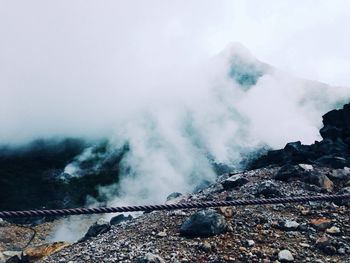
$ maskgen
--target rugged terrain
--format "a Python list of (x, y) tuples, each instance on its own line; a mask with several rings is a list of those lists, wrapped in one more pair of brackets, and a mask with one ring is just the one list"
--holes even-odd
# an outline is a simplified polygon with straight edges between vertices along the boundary
[[(47, 223), (35, 227), (38, 234), (29, 246), (34, 248), (25, 250), (22, 262), (38, 259), (45, 262), (208, 262), (350, 262), (350, 200), (341, 200), (337, 202), (311, 202), (296, 204), (286, 204), (198, 210), (188, 210), (164, 211), (146, 213), (133, 219), (120, 216), (108, 222), (100, 220), (94, 224), (80, 241), (70, 245), (62, 243), (56, 244), (41, 254), (50, 256), (44, 259), (34, 255), (35, 246), (44, 243), (48, 232), (56, 222)], [(284, 149), (273, 151), (253, 162), (249, 171), (234, 174), (228, 173), (218, 176), (216, 182), (198, 192), (190, 194), (172, 193), (166, 202), (176, 202), (224, 200), (316, 195), (331, 193), (350, 193), (350, 126), (350, 105), (345, 105), (343, 109), (329, 112), (323, 118), (324, 127), (320, 130), (323, 140), (312, 145), (303, 145), (299, 142), (289, 143)], [(10, 255), (9, 250), (16, 250), (13, 246), (14, 240), (18, 239), (17, 250), (26, 245), (31, 236), (30, 231), (2, 221), (0, 228), (0, 250), (8, 250), (0, 256), (4, 259)], [(58, 249), (58, 253), (50, 254)]]
[[(197, 210), (182, 210), (144, 214), (138, 218), (115, 225), (107, 232), (80, 243), (68, 247), (46, 259), (45, 262), (164, 262), (160, 260), (151, 261), (149, 253), (160, 257), (166, 262), (274, 262), (278, 260), (282, 262), (349, 262), (350, 244), (350, 228), (349, 207), (332, 203), (309, 203), (303, 204), (292, 204), (216, 209), (217, 213), (225, 218), (227, 226), (223, 233), (212, 235), (208, 233), (202, 233), (199, 229), (195, 229), (193, 235), (181, 234), (181, 225)], [(279, 168), (264, 168), (247, 172), (241, 175), (248, 179), (247, 183), (243, 185), (224, 190), (222, 184), (229, 175), (224, 175), (219, 178), (217, 183), (197, 194), (179, 197), (174, 201), (183, 202), (191, 200), (226, 200), (240, 198), (253, 198), (257, 196), (276, 196), (315, 195), (328, 190), (299, 181), (287, 182), (282, 182), (272, 179), (277, 173)], [(284, 250), (288, 250), (291, 254), (293, 259), (285, 260), (279, 253)], [(322, 173), (333, 172), (327, 169)]]

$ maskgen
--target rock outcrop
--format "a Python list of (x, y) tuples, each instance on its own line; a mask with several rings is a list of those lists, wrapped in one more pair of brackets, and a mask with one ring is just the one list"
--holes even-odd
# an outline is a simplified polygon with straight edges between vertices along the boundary
[(308, 164), (315, 164), (320, 166), (338, 169), (341, 169), (345, 167), (350, 167), (350, 104), (346, 104), (342, 109), (330, 111), (323, 116), (323, 127), (320, 131), (323, 140), (319, 142), (317, 141), (311, 145), (302, 145), (300, 141), (288, 143), (283, 149), (271, 151), (258, 159), (251, 164), (251, 168), (258, 168), (270, 165), (276, 165), (297, 164), (301, 163)]

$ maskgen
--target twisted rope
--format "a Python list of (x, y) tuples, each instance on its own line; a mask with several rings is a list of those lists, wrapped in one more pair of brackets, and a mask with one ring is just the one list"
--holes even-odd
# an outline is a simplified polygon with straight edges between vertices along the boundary
[(302, 202), (317, 201), (330, 201), (350, 199), (350, 194), (344, 194), (340, 195), (331, 195), (309, 196), (303, 196), (279, 198), (258, 199), (244, 200), (221, 201), (199, 202), (193, 202), (172, 204), (150, 205), (132, 206), (110, 207), (84, 208), (61, 209), (53, 210), (38, 210), (16, 211), (4, 211), (0, 212), (0, 218), (10, 218), (31, 217), (54, 216), (60, 216), (90, 214), (112, 213), (131, 212), (137, 212), (142, 211), (147, 212), (159, 210), (173, 210), (180, 209), (203, 208), (215, 207), (236, 206), (259, 205)]

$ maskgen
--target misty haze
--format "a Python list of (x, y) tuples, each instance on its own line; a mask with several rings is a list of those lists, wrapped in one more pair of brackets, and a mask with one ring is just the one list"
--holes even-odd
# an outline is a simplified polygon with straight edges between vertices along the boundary
[[(80, 1), (14, 1), (0, 0), (0, 211), (86, 207), (103, 207), (200, 201), (231, 200), (236, 198), (273, 197), (325, 194), (350, 194), (350, 189), (350, 77), (350, 35), (348, 31), (350, 5), (349, 1), (259, 1), (255, 0), (209, 1)], [(27, 246), (32, 247), (59, 241), (69, 242), (69, 256), (55, 254), (42, 262), (275, 262), (323, 261), (328, 256), (335, 262), (350, 262), (349, 202), (328, 204), (332, 211), (319, 211), (311, 205), (303, 210), (316, 210), (312, 216), (298, 215), (291, 207), (286, 218), (275, 209), (270, 217), (268, 211), (232, 210), (238, 217), (248, 213), (252, 219), (258, 214), (267, 217), (259, 223), (267, 231), (278, 221), (288, 220), (316, 228), (306, 239), (309, 229), (305, 227), (292, 237), (283, 232), (292, 230), (278, 222), (278, 238), (291, 247), (270, 247), (276, 240), (270, 240), (266, 246), (258, 240), (258, 234), (249, 236), (222, 209), (197, 211), (214, 213), (210, 218), (223, 218), (225, 226), (220, 233), (198, 234), (201, 238), (218, 235), (229, 242), (242, 242), (228, 252), (214, 239), (200, 239), (193, 247), (199, 253), (184, 249), (167, 258), (166, 242), (191, 242), (197, 233), (184, 230), (189, 223), (183, 221), (197, 210), (164, 215), (168, 221), (161, 227), (157, 224), (158, 212), (126, 214), (109, 214), (82, 216), (19, 218), (0, 218), (0, 262), (35, 262), (26, 246), (26, 227), (35, 227), (37, 233)], [(93, 241), (112, 243), (129, 240), (135, 247), (121, 256), (106, 248), (100, 257), (87, 253), (88, 257), (74, 255), (74, 246), (89, 247)], [(145, 231), (137, 242), (129, 238), (139, 221), (144, 225), (153, 222), (155, 230)], [(107, 231), (92, 234), (91, 225), (96, 227), (102, 219), (121, 238), (115, 241)], [(308, 223), (321, 217), (331, 222), (323, 229)], [(330, 240), (324, 249), (317, 243), (322, 233)], [(149, 248), (148, 234), (160, 243)], [(295, 238), (310, 246), (294, 247)], [(25, 251), (22, 256), (8, 252)], [(332, 227), (336, 227), (342, 232), (334, 234)], [(21, 261), (6, 261), (14, 257)], [(268, 190), (259, 191), (268, 184)], [(238, 231), (243, 237), (234, 236)], [(315, 244), (315, 250), (308, 249)]]

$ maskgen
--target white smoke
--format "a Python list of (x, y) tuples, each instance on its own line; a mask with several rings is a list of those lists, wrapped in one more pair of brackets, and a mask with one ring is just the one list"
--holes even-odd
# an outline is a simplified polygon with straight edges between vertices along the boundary
[[(130, 149), (122, 161), (121, 179), (118, 185), (100, 188), (101, 194), (107, 195), (111, 205), (152, 202), (163, 202), (167, 194), (173, 191), (190, 192), (202, 180), (212, 181), (215, 177), (211, 162), (237, 167), (243, 154), (252, 152), (262, 145), (279, 148), (289, 141), (300, 140), (305, 143), (310, 143), (319, 138), (318, 130), (321, 125), (321, 115), (341, 102), (346, 102), (350, 97), (349, 88), (329, 86), (318, 82), (298, 79), (285, 72), (290, 71), (300, 76), (350, 86), (350, 80), (346, 70), (350, 68), (349, 35), (344, 33), (344, 25), (349, 24), (349, 1), (318, 1), (316, 9), (314, 1), (276, 3), (276, 1), (150, 1), (106, 1), (102, 3), (86, 0), (49, 2), (42, 0), (29, 1), (0, 1), (0, 141), (6, 144), (20, 144), (36, 138), (64, 137), (107, 138), (112, 148), (119, 149), (127, 143)], [(254, 55), (276, 68), (259, 61), (240, 44), (233, 44), (217, 54), (230, 41), (239, 41), (252, 50)], [(79, 176), (79, 170), (75, 162), (65, 168), (73, 176)], [(87, 159), (91, 153), (88, 149), (76, 161)]]
[[(286, 142), (300, 140), (304, 143), (311, 143), (320, 137), (318, 130), (321, 126), (322, 114), (350, 99), (350, 89), (330, 86), (318, 82), (299, 79), (278, 70), (257, 60), (241, 44), (232, 44), (202, 67), (184, 76), (181, 81), (176, 81), (174, 85), (182, 85), (190, 88), (191, 96), (173, 93), (171, 98), (165, 97), (157, 103), (133, 112), (125, 118), (118, 120), (114, 133), (109, 140), (112, 149), (119, 149), (127, 143), (130, 149), (122, 159), (121, 166), (129, 168), (120, 170), (120, 180), (118, 184), (100, 188), (100, 194), (109, 200), (107, 204), (113, 206), (164, 202), (167, 195), (175, 191), (189, 194), (202, 180), (212, 181), (216, 179), (212, 163), (224, 164), (237, 169), (242, 158), (245, 154), (253, 152), (265, 144), (274, 148), (283, 147)], [(92, 152), (90, 147), (75, 161), (86, 160)], [(62, 224), (57, 232), (58, 237), (66, 231), (69, 224)], [(93, 206), (97, 203), (89, 197), (88, 204)], [(79, 173), (77, 166), (73, 163), (74, 173)], [(71, 164), (67, 166), (66, 172), (71, 168)]]

